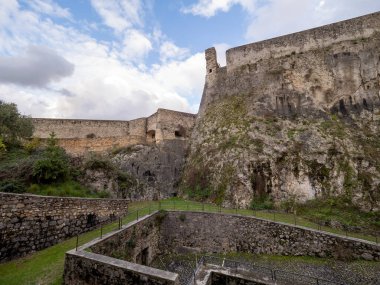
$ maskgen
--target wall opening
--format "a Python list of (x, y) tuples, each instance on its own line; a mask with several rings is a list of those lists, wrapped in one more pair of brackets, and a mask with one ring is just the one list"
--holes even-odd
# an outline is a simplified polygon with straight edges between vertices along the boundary
[(155, 130), (151, 130), (147, 132), (147, 140), (148, 144), (150, 142), (155, 142), (156, 140), (156, 132)]
[(136, 260), (137, 263), (143, 265), (147, 265), (145, 266), (149, 265), (149, 247), (147, 247), (144, 249), (137, 255)]

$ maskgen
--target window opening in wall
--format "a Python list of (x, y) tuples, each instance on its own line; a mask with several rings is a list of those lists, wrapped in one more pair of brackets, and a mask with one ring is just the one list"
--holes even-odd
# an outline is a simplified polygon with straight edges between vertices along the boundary
[(182, 137), (182, 136), (179, 131), (175, 131), (175, 137), (180, 138), (178, 137)]
[(212, 73), (212, 69), (209, 69), (209, 73)]

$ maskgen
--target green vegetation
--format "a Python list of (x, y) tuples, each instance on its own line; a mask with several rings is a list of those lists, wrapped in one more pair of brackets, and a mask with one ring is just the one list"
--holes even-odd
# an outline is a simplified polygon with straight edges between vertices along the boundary
[(0, 100), (0, 137), (3, 143), (8, 146), (15, 145), (19, 144), (21, 139), (24, 139), (32, 136), (33, 132), (33, 125), (30, 117), (24, 116), (19, 113), (16, 104), (12, 103), (6, 103)]
[(352, 204), (351, 199), (346, 196), (340, 196), (340, 197), (310, 200), (303, 204), (297, 205), (297, 213), (301, 216), (306, 218), (313, 222), (328, 226), (334, 226), (344, 230), (364, 232), (368, 234), (380, 232), (380, 212), (362, 212), (359, 208)]
[(75, 181), (70, 180), (61, 183), (57, 183), (46, 185), (36, 184), (32, 184), (27, 190), (28, 193), (33, 194), (49, 196), (75, 197), (103, 198), (109, 198), (109, 193), (105, 191), (97, 192), (90, 191), (89, 189), (84, 187)]
[[(31, 254), (26, 257), (9, 262), (0, 264), (0, 284), (15, 285), (26, 284), (30, 285), (35, 284), (61, 284), (62, 279), (64, 260), (64, 253), (69, 250), (75, 248), (76, 238), (72, 238), (61, 243), (38, 252)], [(344, 235), (345, 231), (340, 230), (318, 225), (304, 218), (285, 213), (275, 213), (264, 211), (256, 211), (244, 209), (229, 209), (221, 208), (215, 205), (181, 200), (176, 198), (174, 199), (164, 200), (157, 202), (134, 202), (130, 204), (129, 209), (130, 213), (123, 219), (123, 224), (125, 224), (145, 215), (154, 210), (161, 209), (157, 222), (165, 217), (166, 213), (163, 209), (168, 209), (213, 212), (247, 215), (292, 224), (296, 223), (298, 225), (331, 232)], [(93, 231), (80, 235), (79, 240), (80, 245), (90, 241), (100, 236), (100, 230), (98, 229)], [(103, 227), (103, 234), (109, 232), (118, 228), (118, 223), (116, 222)], [(361, 234), (348, 233), (350, 236), (375, 241), (374, 237)], [(305, 260), (314, 260), (310, 257), (296, 257)], [(276, 257), (279, 259), (291, 259), (291, 257)], [(140, 211), (136, 212), (137, 208)]]
[(68, 179), (70, 170), (69, 159), (65, 151), (61, 147), (57, 146), (57, 140), (53, 132), (48, 140), (46, 149), (42, 152), (41, 158), (36, 161), (33, 167), (33, 179), (38, 183), (48, 184), (49, 183), (63, 182)]
[(261, 195), (252, 199), (250, 207), (254, 210), (263, 210), (274, 209), (274, 204), (272, 200), (269, 195), (265, 194), (264, 194), (262, 195)]

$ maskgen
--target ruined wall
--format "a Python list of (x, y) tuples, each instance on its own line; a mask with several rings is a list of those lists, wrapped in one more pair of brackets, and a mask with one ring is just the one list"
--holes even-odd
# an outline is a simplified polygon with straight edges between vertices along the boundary
[(161, 226), (161, 235), (160, 246), (163, 251), (176, 252), (183, 247), (190, 247), (197, 251), (212, 253), (243, 252), (257, 254), (292, 255), (298, 256), (302, 255), (309, 256), (372, 260), (380, 260), (380, 246), (372, 242), (367, 242), (352, 238), (348, 238), (315, 230), (245, 216), (210, 213), (188, 212), (177, 212), (169, 211)]
[(105, 222), (120, 216), (126, 215), (128, 208), (128, 200), (95, 199), (51, 197), (4, 193), (0, 193), (0, 261), (5, 261), (17, 257), (23, 256), (27, 254), (53, 245), (67, 238), (95, 228), (102, 222)]
[[(213, 49), (205, 50), (208, 69), (200, 110), (191, 140), (191, 149), (184, 176), (184, 192), (196, 196), (204, 195), (206, 199), (229, 206), (248, 207), (253, 199), (267, 195), (277, 204), (287, 200), (304, 201), (318, 197), (343, 196), (364, 210), (375, 211), (380, 209), (380, 148), (379, 141), (380, 111), (380, 12), (370, 15), (262, 42), (250, 44), (227, 51), (228, 58), (226, 67), (218, 67)], [(207, 195), (196, 192), (200, 187), (209, 189)]]

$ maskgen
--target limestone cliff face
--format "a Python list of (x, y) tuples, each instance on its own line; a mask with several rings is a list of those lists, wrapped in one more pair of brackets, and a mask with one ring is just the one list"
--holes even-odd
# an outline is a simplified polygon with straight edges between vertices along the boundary
[(138, 144), (125, 149), (116, 154), (110, 154), (100, 159), (108, 162), (105, 166), (104, 163), (96, 163), (100, 166), (91, 167), (87, 167), (84, 172), (81, 182), (94, 191), (106, 191), (112, 198), (118, 198), (129, 199), (133, 201), (140, 200), (154, 200), (172, 197), (177, 195), (179, 180), (180, 180), (188, 144), (188, 140), (166, 140), (158, 144), (144, 145)]
[(191, 148), (183, 179), (183, 191), (191, 195), (199, 195), (224, 204), (247, 207), (255, 196), (269, 194), (276, 201), (291, 199), (305, 200), (324, 195), (345, 195), (366, 210), (380, 208), (380, 138), (378, 134), (380, 121), (380, 12), (371, 15), (276, 39), (233, 49), (227, 52), (227, 67), (218, 68), (213, 48), (206, 51), (207, 77), (199, 115), (192, 137)]

